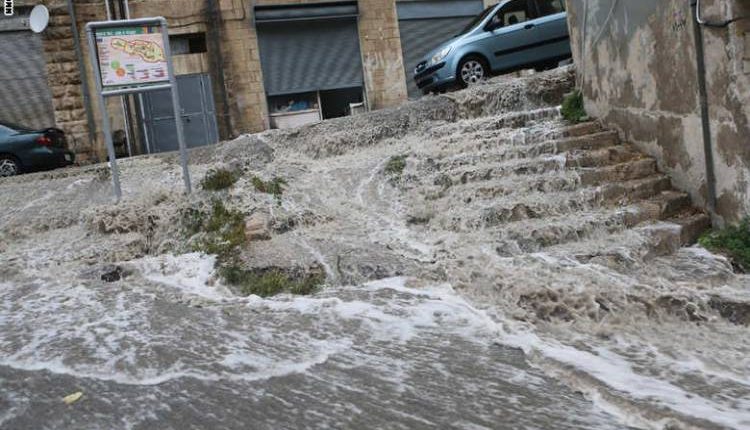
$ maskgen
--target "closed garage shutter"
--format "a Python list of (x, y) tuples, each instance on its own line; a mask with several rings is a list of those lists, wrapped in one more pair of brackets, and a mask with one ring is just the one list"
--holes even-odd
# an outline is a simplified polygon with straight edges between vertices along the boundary
[(402, 50), (408, 93), (410, 98), (420, 97), (421, 92), (413, 81), (413, 70), (423, 57), (430, 51), (459, 33), (471, 20), (475, 16), (483, 11), (483, 2), (474, 0), (436, 0), (432, 1), (403, 1), (397, 3)]
[(41, 36), (25, 29), (24, 31), (16, 31), (0, 32), (0, 95), (0, 121), (8, 122), (33, 128), (40, 128), (51, 127), (55, 125), (51, 96), (46, 76), (46, 71)]
[(269, 96), (362, 86), (363, 78), (356, 17), (356, 3), (349, 2), (318, 7), (311, 5), (262, 9), (256, 8), (256, 26), (258, 34), (261, 63), (266, 91)]

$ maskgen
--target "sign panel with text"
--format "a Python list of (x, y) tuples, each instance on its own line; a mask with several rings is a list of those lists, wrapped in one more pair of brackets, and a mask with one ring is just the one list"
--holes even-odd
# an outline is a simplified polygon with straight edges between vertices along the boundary
[(161, 26), (142, 26), (101, 28), (95, 29), (95, 37), (102, 88), (108, 90), (135, 87), (141, 87), (170, 82), (169, 69), (164, 47), (164, 39)]

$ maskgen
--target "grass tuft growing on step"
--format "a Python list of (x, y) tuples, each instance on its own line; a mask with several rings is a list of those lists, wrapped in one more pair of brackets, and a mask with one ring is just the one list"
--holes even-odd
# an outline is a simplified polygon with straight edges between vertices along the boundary
[(407, 155), (398, 155), (390, 158), (385, 167), (384, 170), (386, 174), (394, 176), (400, 176), (403, 172), (406, 166)]
[(578, 90), (566, 95), (563, 101), (561, 111), (563, 118), (572, 123), (578, 123), (586, 120), (588, 116), (585, 110), (582, 93)]
[(266, 181), (263, 180), (257, 176), (254, 176), (251, 181), (256, 190), (260, 192), (270, 194), (274, 196), (279, 204), (281, 203), (281, 197), (284, 191), (284, 187), (288, 184), (283, 178), (275, 177), (273, 179)]
[(219, 274), (228, 284), (237, 288), (240, 294), (244, 296), (255, 295), (262, 297), (268, 297), (283, 293), (288, 293), (296, 295), (308, 295), (318, 291), (324, 281), (324, 276), (320, 274), (311, 274), (301, 279), (293, 279), (288, 275), (277, 269), (261, 272), (243, 269), (237, 266), (226, 266), (219, 269)]
[(204, 190), (215, 191), (223, 190), (232, 187), (238, 180), (240, 176), (231, 170), (219, 168), (221, 169), (213, 169), (209, 170), (201, 182), (201, 186)]
[(183, 227), (190, 237), (200, 235), (193, 245), (193, 250), (210, 254), (215, 254), (222, 258), (228, 258), (240, 246), (246, 242), (245, 229), (245, 215), (240, 211), (228, 209), (221, 200), (214, 199), (208, 212), (199, 209), (191, 208), (184, 211), (182, 215)]
[(700, 245), (710, 250), (724, 255), (728, 257), (736, 268), (745, 273), (750, 272), (750, 217), (743, 220), (738, 226), (730, 226), (723, 229), (714, 229), (704, 234), (699, 240)]

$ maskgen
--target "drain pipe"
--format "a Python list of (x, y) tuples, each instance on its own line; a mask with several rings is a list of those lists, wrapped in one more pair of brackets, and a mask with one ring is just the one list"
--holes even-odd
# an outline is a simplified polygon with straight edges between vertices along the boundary
[(72, 0), (67, 0), (67, 6), (69, 15), (71, 19), (71, 30), (73, 34), (73, 38), (74, 48), (77, 60), (81, 78), (82, 93), (88, 128), (89, 144), (94, 143), (96, 136), (96, 123), (94, 119), (91, 103), (87, 74), (80, 41), (80, 35), (78, 31), (77, 18)]
[(694, 35), (694, 39), (697, 61), (697, 73), (699, 92), (699, 99), (705, 160), (706, 179), (707, 191), (707, 206), (713, 220), (717, 220), (716, 209), (717, 198), (716, 193), (716, 182), (713, 153), (707, 90), (704, 45), (702, 27), (699, 19), (698, 4), (698, 0), (691, 0), (690, 4), (693, 18)]
[(223, 129), (226, 134), (223, 138), (227, 138), (234, 135), (230, 118), (230, 108), (224, 73), (224, 57), (221, 51), (222, 22), (221, 11), (216, 0), (207, 0), (207, 10), (209, 17), (209, 23), (207, 31), (208, 41), (210, 44), (210, 58), (214, 64), (215, 76), (217, 80), (216, 84), (221, 95), (222, 110), (221, 121)]

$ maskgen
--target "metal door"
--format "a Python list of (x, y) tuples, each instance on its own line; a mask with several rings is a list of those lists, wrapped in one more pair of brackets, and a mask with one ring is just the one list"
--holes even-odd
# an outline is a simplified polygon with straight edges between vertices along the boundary
[(2, 47), (0, 51), (0, 121), (12, 123), (31, 128), (38, 129), (55, 126), (54, 112), (51, 95), (46, 74), (46, 65), (43, 53), (41, 36), (28, 30), (14, 31), (2, 31), (0, 27), (0, 43)]
[(270, 96), (363, 86), (363, 76), (357, 22), (354, 18), (341, 18), (339, 19), (318, 19), (303, 21), (257, 23), (259, 49), (266, 93)]
[[(181, 106), (181, 117), (183, 122), (185, 141), (188, 148), (203, 146), (218, 142), (218, 136), (213, 96), (209, 74), (191, 74), (177, 76), (177, 83)], [(144, 94), (144, 116), (143, 121), (146, 137), (147, 152), (154, 153), (179, 150), (171, 96), (168, 90), (153, 91)]]

